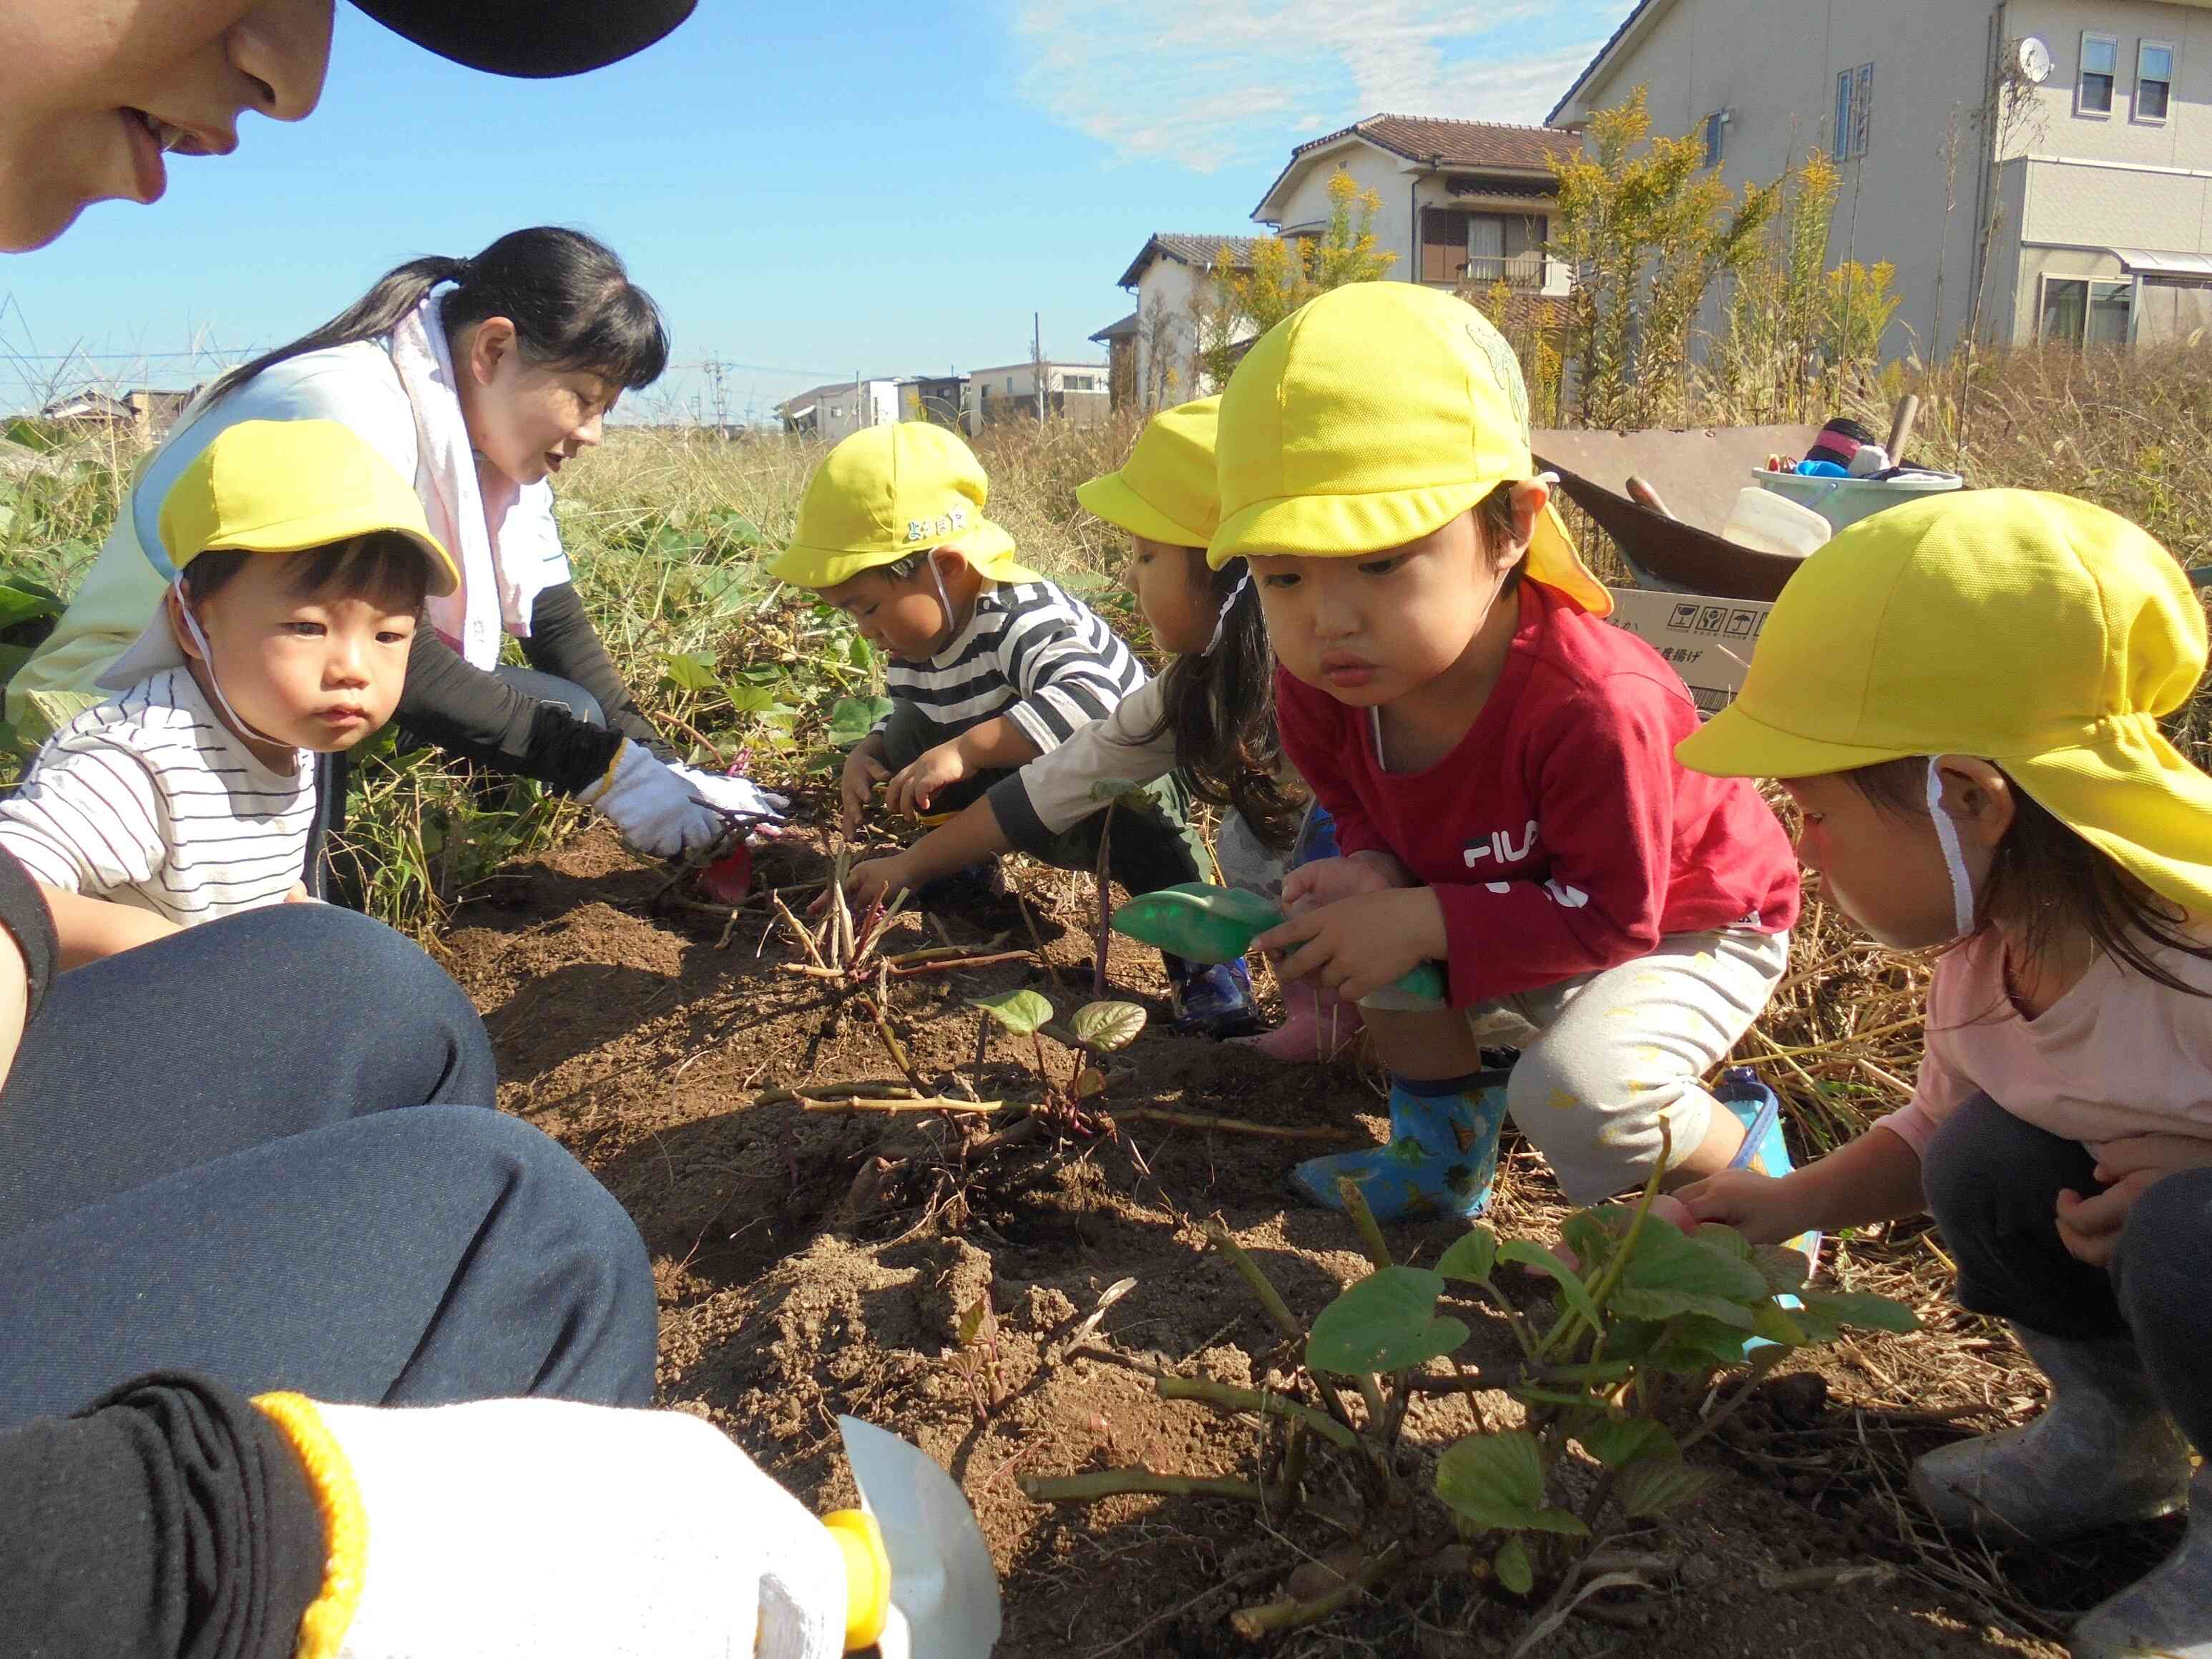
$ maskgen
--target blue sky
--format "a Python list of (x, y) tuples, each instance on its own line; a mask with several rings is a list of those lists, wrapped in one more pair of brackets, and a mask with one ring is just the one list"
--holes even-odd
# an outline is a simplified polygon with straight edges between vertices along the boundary
[[(663, 386), (665, 399), (698, 399), (704, 359), (727, 361), (730, 413), (760, 412), (818, 379), (985, 367), (1027, 358), (1031, 311), (1040, 311), (1048, 356), (1096, 357), (1085, 337), (1130, 308), (1115, 281), (1152, 230), (1237, 233), (1293, 144), (1376, 111), (1537, 122), (1623, 13), (1628, 0), (1505, 0), (1479, 9), (1459, 0), (1018, 0), (937, 8), (861, 0), (838, 6), (702, 0), (699, 14), (667, 41), (626, 64), (580, 80), (531, 84), (468, 74), (405, 45), (343, 6), (323, 107), (299, 127), (249, 121), (233, 158), (176, 161), (162, 204), (97, 205), (60, 244), (0, 266), (0, 409), (33, 403), (46, 380), (188, 384), (213, 360), (163, 354), (273, 345), (336, 313), (387, 266), (424, 252), (469, 253), (506, 229), (538, 222), (578, 223), (612, 244), (669, 313), (679, 366)], [(94, 363), (57, 361), (72, 349), (106, 354)]]

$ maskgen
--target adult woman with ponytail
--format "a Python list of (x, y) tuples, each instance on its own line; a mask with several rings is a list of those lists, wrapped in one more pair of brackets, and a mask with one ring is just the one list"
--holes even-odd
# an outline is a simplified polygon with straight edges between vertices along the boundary
[[(603, 422), (623, 392), (652, 384), (665, 367), (668, 342), (658, 309), (610, 250), (576, 230), (540, 227), (508, 233), (471, 258), (420, 258), (387, 272), (354, 305), (313, 332), (224, 374), (200, 396), (140, 473), (109, 539), (59, 625), (9, 687), (20, 725), (59, 724), (100, 696), (100, 678), (144, 627), (172, 578), (155, 527), (168, 488), (221, 431), (245, 421), (327, 419), (351, 428), (416, 486), (433, 531), (461, 562), (462, 588), (428, 605), (428, 627), (418, 629), (396, 721), (403, 735), (510, 775), (529, 777), (600, 807), (640, 851), (670, 857), (714, 841), (725, 829), (716, 806), (764, 812), (771, 805), (748, 785), (685, 768), (662, 744), (609, 658), (571, 581), (555, 521), (550, 478), (580, 450), (600, 442)], [(341, 823), (342, 782), (327, 775), (321, 805), (325, 825)], [(518, 636), (528, 668), (499, 665), (502, 639)]]

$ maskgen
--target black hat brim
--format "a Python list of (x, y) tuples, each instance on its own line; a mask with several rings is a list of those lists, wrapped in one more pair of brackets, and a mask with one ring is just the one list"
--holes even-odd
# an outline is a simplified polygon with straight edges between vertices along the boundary
[(692, 14), (696, 0), (354, 0), (360, 11), (439, 56), (470, 68), (517, 78), (551, 78), (585, 73), (626, 58), (663, 38)]

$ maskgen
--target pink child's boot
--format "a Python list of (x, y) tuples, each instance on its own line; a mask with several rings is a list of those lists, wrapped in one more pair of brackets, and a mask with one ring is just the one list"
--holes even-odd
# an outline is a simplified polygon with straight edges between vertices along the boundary
[(1285, 982), (1281, 987), (1286, 1016), (1284, 1024), (1261, 1036), (1231, 1040), (1282, 1060), (1325, 1063), (1340, 1056), (1355, 1042), (1364, 1025), (1358, 1005), (1342, 1001), (1334, 991), (1322, 991), (1310, 977)]

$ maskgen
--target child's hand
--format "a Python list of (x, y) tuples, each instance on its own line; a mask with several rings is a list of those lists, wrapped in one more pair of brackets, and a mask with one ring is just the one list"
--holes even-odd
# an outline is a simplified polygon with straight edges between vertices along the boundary
[(841, 777), (842, 811), (841, 827), (848, 836), (860, 830), (876, 785), (888, 779), (891, 774), (878, 752), (866, 741), (848, 753)]
[(1252, 941), (1255, 948), (1279, 952), (1298, 947), (1278, 962), (1277, 974), (1286, 980), (1311, 976), (1346, 1000), (1354, 1002), (1395, 982), (1420, 963), (1447, 955), (1443, 910), (1432, 890), (1423, 885), (1355, 891), (1351, 896), (1313, 906)]
[(903, 854), (893, 854), (863, 861), (849, 869), (846, 886), (847, 897), (855, 908), (863, 908), (873, 902), (889, 903), (902, 891), (917, 885), (909, 874)]
[(2071, 1190), (2061, 1191), (2057, 1200), (2057, 1224), (2061, 1241), (2070, 1254), (2090, 1266), (2107, 1267), (2117, 1250), (2127, 1215), (2136, 1200), (2166, 1176), (2184, 1170), (2212, 1166), (2212, 1141), (2180, 1136), (2148, 1134), (2124, 1138), (2106, 1144), (2100, 1149), (2094, 1175), (2106, 1190), (2087, 1199)]
[(1754, 1245), (1782, 1243), (1811, 1229), (1789, 1178), (1778, 1178), (1747, 1170), (1729, 1170), (1689, 1183), (1674, 1194), (1699, 1223), (1713, 1223), (1734, 1227)]
[(886, 806), (891, 812), (918, 819), (927, 811), (937, 793), (968, 777), (970, 769), (956, 741), (932, 748), (890, 779), (886, 790)]
[(1285, 878), (1282, 888), (1282, 908), (1291, 916), (1359, 895), (1408, 886), (1411, 881), (1393, 860), (1364, 854), (1346, 857), (1317, 859), (1296, 868)]

